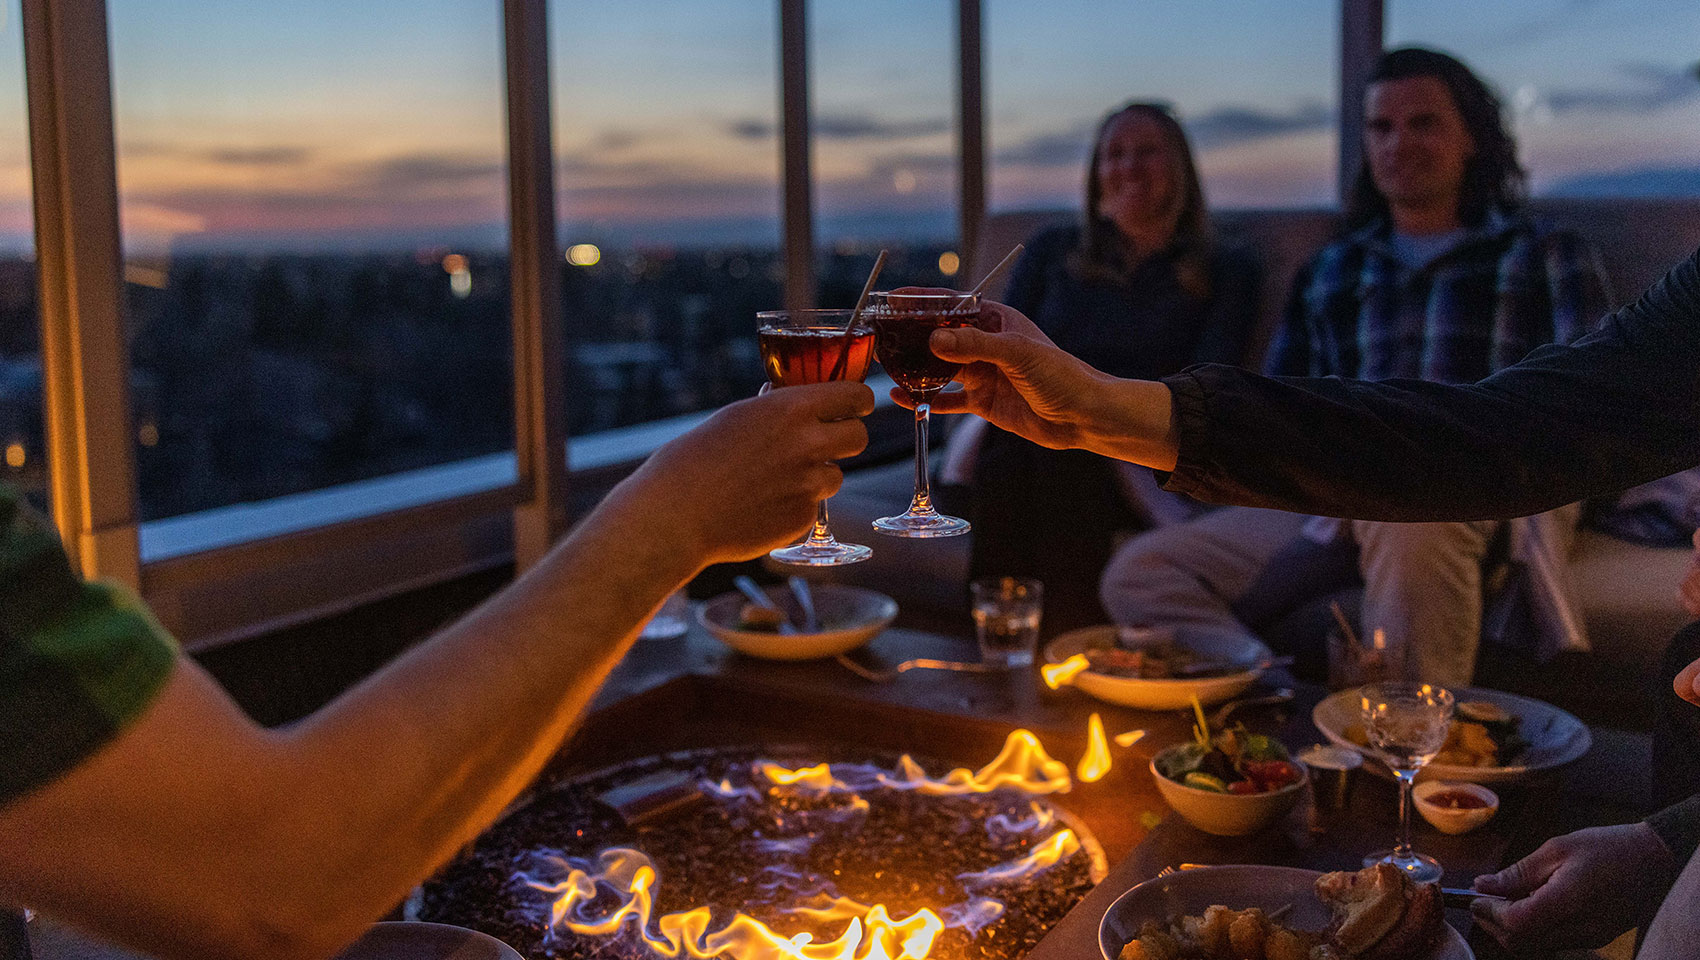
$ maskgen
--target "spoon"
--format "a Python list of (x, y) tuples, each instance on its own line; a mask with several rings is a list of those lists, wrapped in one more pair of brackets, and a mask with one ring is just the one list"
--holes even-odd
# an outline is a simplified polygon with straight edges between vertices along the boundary
[(815, 633), (820, 631), (820, 624), (808, 580), (793, 574), (787, 580), (788, 587), (800, 607), (804, 619), (802, 630), (806, 633)]
[(758, 607), (773, 610), (780, 613), (782, 618), (778, 626), (778, 633), (785, 635), (796, 633), (796, 629), (783, 609), (776, 604), (768, 594), (759, 587), (753, 579), (746, 575), (740, 575), (734, 578), (734, 584), (746, 597), (751, 603)]

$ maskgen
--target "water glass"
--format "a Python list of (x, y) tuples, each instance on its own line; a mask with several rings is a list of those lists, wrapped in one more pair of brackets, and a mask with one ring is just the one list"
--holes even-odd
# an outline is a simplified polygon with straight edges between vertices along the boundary
[(1370, 633), (1366, 642), (1337, 629), (1330, 629), (1326, 638), (1329, 690), (1340, 690), (1380, 683), (1403, 678), (1401, 649), (1389, 644), (1384, 630), (1377, 629)]
[(973, 617), (983, 662), (1007, 668), (1030, 667), (1034, 662), (1042, 611), (1043, 585), (1038, 580), (1010, 577), (975, 580), (970, 585)]

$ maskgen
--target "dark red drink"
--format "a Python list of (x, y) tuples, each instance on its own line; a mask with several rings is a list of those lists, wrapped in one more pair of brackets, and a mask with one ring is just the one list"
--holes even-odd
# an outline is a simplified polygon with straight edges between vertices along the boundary
[(763, 327), (759, 333), (760, 347), (769, 381), (776, 387), (817, 383), (833, 380), (860, 381), (865, 378), (874, 354), (874, 336), (871, 330), (859, 326), (846, 344), (846, 332), (841, 329), (805, 327)]
[(975, 326), (978, 320), (978, 309), (939, 311), (879, 310), (872, 319), (878, 357), (886, 372), (917, 401), (924, 401), (948, 385), (959, 371), (962, 364), (941, 360), (933, 353), (928, 340), (935, 329)]

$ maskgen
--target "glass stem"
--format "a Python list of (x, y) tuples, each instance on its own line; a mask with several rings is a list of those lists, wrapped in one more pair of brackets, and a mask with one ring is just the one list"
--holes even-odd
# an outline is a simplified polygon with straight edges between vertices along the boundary
[(816, 519), (811, 534), (808, 539), (809, 544), (820, 546), (833, 544), (835, 541), (828, 528), (828, 502), (825, 498), (818, 502)]
[(1400, 860), (1409, 860), (1414, 856), (1411, 842), (1411, 815), (1413, 803), (1413, 792), (1414, 780), (1417, 770), (1398, 770), (1396, 774), (1400, 783), (1399, 831), (1397, 843), (1393, 853), (1394, 858)]
[(934, 512), (930, 499), (930, 484), (928, 466), (928, 431), (930, 415), (930, 404), (919, 402), (915, 408), (915, 437), (916, 465), (915, 492), (909, 512), (913, 514), (930, 514)]

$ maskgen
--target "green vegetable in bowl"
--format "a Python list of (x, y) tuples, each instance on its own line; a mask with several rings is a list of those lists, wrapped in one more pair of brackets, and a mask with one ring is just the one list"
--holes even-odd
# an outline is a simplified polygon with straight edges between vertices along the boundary
[(1251, 733), (1241, 724), (1212, 735), (1200, 704), (1195, 697), (1194, 704), (1198, 722), (1194, 728), (1195, 741), (1166, 750), (1156, 761), (1158, 773), (1191, 788), (1223, 793), (1246, 794), (1278, 790), (1301, 779), (1301, 772), (1291, 761), (1286, 747), (1273, 737)]

